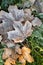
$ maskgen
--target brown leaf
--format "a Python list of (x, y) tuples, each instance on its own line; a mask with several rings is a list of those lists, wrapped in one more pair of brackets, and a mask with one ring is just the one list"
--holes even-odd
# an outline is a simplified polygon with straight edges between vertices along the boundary
[(21, 64), (24, 65), (26, 64), (26, 61), (22, 55), (19, 55), (19, 62), (23, 63)]
[(28, 54), (31, 53), (31, 49), (24, 46), (23, 48), (22, 46), (22, 53), (26, 53), (25, 52)]
[(4, 65), (15, 65), (15, 60), (11, 58), (9, 58), (5, 61)]
[(12, 53), (12, 50), (8, 48), (6, 48), (5, 47), (4, 52), (2, 56), (3, 59), (7, 59)]
[(31, 50), (29, 48), (23, 47), (22, 50), (22, 54), (25, 60), (31, 63), (35, 61), (34, 60), (32, 56), (30, 54)]

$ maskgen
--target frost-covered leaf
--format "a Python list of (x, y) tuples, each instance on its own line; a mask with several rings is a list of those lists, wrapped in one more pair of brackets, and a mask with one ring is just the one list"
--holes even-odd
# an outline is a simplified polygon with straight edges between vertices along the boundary
[(30, 14), (32, 13), (30, 9), (24, 9), (24, 14), (25, 12), (24, 17), (24, 19), (27, 20), (32, 21), (34, 18), (34, 16)]
[(14, 25), (13, 25), (15, 29), (16, 30), (14, 30), (7, 32), (8, 36), (9, 41), (10, 40), (14, 40), (14, 42), (17, 42), (15, 43), (20, 42), (21, 42), (27, 37), (31, 35), (32, 31), (31, 27), (32, 29), (32, 27), (31, 23), (28, 21), (26, 21), (24, 25), (20, 22), (14, 22)]
[(16, 20), (20, 21), (23, 20), (24, 14), (23, 8), (22, 10), (20, 10), (15, 6), (9, 6), (8, 11), (12, 13), (15, 19)]
[(29, 14), (27, 15), (31, 15), (31, 13), (32, 13), (30, 9), (24, 9), (24, 12), (27, 13)]
[(42, 23), (40, 19), (36, 17), (35, 18), (32, 22), (32, 25), (35, 26), (40, 26)]
[(43, 2), (40, 3), (41, 7), (41, 11), (43, 12)]
[(11, 5), (13, 6), (10, 5), (8, 9), (9, 12), (13, 12), (11, 11), (18, 8), (17, 7), (15, 4), (15, 6)]
[(12, 23), (11, 22), (7, 22), (3, 20), (3, 22), (4, 23), (0, 24), (0, 34), (4, 34), (9, 31), (13, 29)]
[(6, 19), (11, 21), (14, 20), (14, 19), (11, 13), (8, 13), (2, 10), (0, 12), (0, 17), (1, 15), (3, 19), (6, 20)]
[(2, 22), (0, 25), (0, 34), (3, 34), (7, 32), (8, 31), (12, 30), (13, 28), (12, 24), (13, 26), (13, 21), (14, 19), (11, 13), (8, 13), (4, 11), (2, 11), (1, 10), (0, 15), (1, 13), (0, 18), (2, 17), (2, 20), (0, 19)]

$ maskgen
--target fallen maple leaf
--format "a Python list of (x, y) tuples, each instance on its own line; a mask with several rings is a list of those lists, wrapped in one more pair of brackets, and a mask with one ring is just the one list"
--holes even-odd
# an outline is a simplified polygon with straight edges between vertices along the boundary
[(31, 35), (32, 31), (32, 26), (30, 22), (28, 21), (26, 21), (24, 25), (24, 27), (21, 22), (14, 22), (13, 27), (14, 25), (15, 30), (14, 30), (7, 32), (8, 36), (9, 41), (10, 40), (14, 40), (15, 43), (21, 42), (25, 40), (23, 39), (25, 39), (29, 36)]
[(23, 9), (20, 10), (16, 7), (18, 6), (9, 6), (8, 11), (12, 13), (14, 18), (15, 18), (16, 21), (23, 21), (24, 19), (24, 13)]

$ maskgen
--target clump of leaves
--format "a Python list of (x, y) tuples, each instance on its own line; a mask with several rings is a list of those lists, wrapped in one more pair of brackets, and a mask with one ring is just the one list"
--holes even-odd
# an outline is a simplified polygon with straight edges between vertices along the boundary
[[(23, 44), (24, 46), (22, 48), (20, 47), (19, 49), (18, 46), (15, 44), (15, 47), (13, 48), (13, 51), (16, 51), (16, 52), (19, 55), (19, 58), (16, 56), (16, 54), (14, 55), (14, 54), (12, 54), (12, 52), (11, 52), (12, 50), (11, 49), (9, 50), (9, 48), (6, 49), (5, 47), (5, 52), (3, 54), (5, 55), (3, 55), (3, 59), (10, 56), (9, 55), (12, 56), (13, 58), (16, 58), (17, 57), (19, 60), (24, 65), (26, 64), (26, 61), (30, 63), (27, 63), (27, 65), (38, 65), (38, 64), (40, 65), (41, 64), (42, 65), (43, 64), (43, 59), (42, 58), (43, 58), (43, 55), (42, 54), (43, 54), (43, 25), (40, 19), (36, 17), (33, 17), (33, 18), (31, 16), (32, 16), (31, 13), (29, 15), (30, 9), (28, 9), (24, 12), (24, 10), (19, 10), (17, 7), (15, 8), (15, 6), (10, 6), (8, 9), (9, 10), (9, 13), (3, 11), (1, 11), (2, 14), (1, 15), (2, 15), (2, 18), (0, 17), (0, 21), (2, 20), (3, 21), (2, 23), (4, 24), (1, 24), (1, 26), (0, 26), (0, 33), (3, 36), (3, 38), (5, 38), (4, 40), (2, 40), (2, 43), (4, 41), (5, 43), (8, 43), (8, 48), (10, 45), (12, 46), (11, 44), (12, 44), (12, 42), (14, 43), (21, 43), (22, 44), (22, 42), (29, 36), (30, 38), (29, 38), (30, 40), (28, 42), (30, 42), (30, 45), (29, 46), (31, 48), (25, 47), (25, 45)], [(10, 62), (10, 64), (13, 64), (13, 62), (12, 63), (13, 59), (12, 58), (7, 58), (7, 60), (5, 61), (5, 65), (7, 62), (9, 63)], [(30, 54), (29, 50), (30, 50), (30, 48), (32, 49), (32, 53)], [(21, 18), (24, 20), (23, 22), (24, 22), (24, 24), (22, 23)], [(6, 35), (9, 37), (5, 38)], [(32, 35), (30, 34), (33, 31)], [(27, 46), (27, 42), (26, 42), (26, 46)], [(11, 52), (11, 54), (9, 53), (9, 51)], [(31, 54), (34, 56), (32, 57)], [(24, 17), (24, 14), (25, 14), (25, 17)], [(14, 61), (14, 64), (15, 64), (15, 61)], [(36, 28), (35, 26), (37, 26)], [(35, 30), (33, 31), (33, 29)], [(4, 31), (4, 33), (2, 31)], [(30, 35), (32, 36), (30, 37)], [(14, 50), (14, 48), (16, 49)], [(21, 51), (23, 52), (21, 53)], [(14, 57), (12, 55), (14, 55)], [(34, 62), (34, 60), (36, 61)], [(32, 61), (33, 63), (31, 63)], [(31, 18), (32, 18), (32, 21)], [(4, 22), (3, 19), (4, 19)], [(26, 22), (25, 19), (26, 19)], [(31, 20), (31, 23), (30, 20)], [(12, 60), (12, 61), (9, 60)], [(29, 20), (27, 21), (27, 20)], [(7, 32), (5, 33), (5, 32)], [(9, 43), (11, 43), (9, 44)], [(6, 50), (8, 50), (6, 51)], [(8, 55), (6, 56), (6, 55)], [(34, 59), (33, 58), (34, 57)], [(21, 13), (22, 13), (22, 14)], [(22, 15), (23, 14), (23, 15)], [(29, 18), (30, 18), (30, 19)], [(42, 24), (42, 25), (41, 24)], [(41, 26), (40, 25), (41, 25)], [(4, 30), (3, 29), (4, 29)], [(13, 41), (12, 40), (13, 40)], [(12, 41), (12, 42), (11, 41)], [(11, 51), (10, 50), (11, 50)], [(39, 63), (40, 62), (40, 63)]]
[[(32, 56), (30, 55), (31, 51), (29, 48), (24, 46), (25, 47), (19, 48), (18, 45), (16, 45), (15, 51), (14, 49), (6, 48), (5, 47), (4, 52), (2, 56), (3, 60), (5, 60), (5, 61), (4, 65), (12, 64), (11, 65), (18, 63), (16, 62), (17, 60), (18, 58), (18, 60), (21, 64), (22, 65), (26, 65), (26, 61), (30, 63), (34, 62), (34, 60)], [(12, 52), (12, 50), (13, 50), (13, 51)], [(16, 53), (15, 54), (15, 52), (16, 52)]]

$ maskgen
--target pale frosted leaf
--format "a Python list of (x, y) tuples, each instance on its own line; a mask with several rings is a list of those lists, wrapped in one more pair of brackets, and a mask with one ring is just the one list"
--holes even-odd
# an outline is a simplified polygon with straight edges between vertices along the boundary
[(15, 6), (11, 6), (11, 4), (8, 9), (9, 12), (13, 12), (11, 11), (18, 8), (17, 7), (15, 4)]
[(32, 22), (32, 25), (35, 26), (40, 26), (42, 23), (40, 19), (36, 17), (35, 18)]
[(16, 30), (14, 30), (7, 32), (8, 36), (8, 39), (13, 40), (16, 42), (22, 42), (26, 37), (30, 36), (30, 33), (32, 33), (31, 27), (31, 23), (28, 21), (26, 21), (26, 22), (23, 26), (21, 22), (14, 22), (14, 25), (13, 25), (15, 29)]
[(34, 18), (34, 16), (27, 13), (25, 13), (24, 18), (26, 20), (30, 21), (31, 22)]
[(8, 10), (10, 10), (8, 11), (12, 13), (14, 18), (16, 19), (14, 20), (18, 20), (19, 21), (20, 20), (21, 21), (25, 20), (23, 19), (24, 15), (24, 12), (22, 8), (22, 10), (16, 9), (18, 8), (13, 8), (13, 6), (9, 6)]
[(9, 19), (11, 21), (15, 20), (14, 19), (12, 14), (10, 13), (8, 13), (2, 10), (0, 13), (1, 13), (1, 15), (5, 21), (7, 19), (8, 20)]
[(8, 32), (8, 39), (13, 40), (15, 40), (13, 41), (17, 43), (18, 42), (22, 42), (23, 40), (21, 33), (17, 30), (16, 31), (12, 31)]
[(11, 22), (6, 22), (6, 20), (3, 20), (3, 22), (4, 23), (0, 24), (0, 34), (3, 34), (7, 32), (12, 30), (13, 28), (13, 26)]
[(32, 15), (30, 14), (32, 13), (30, 9), (24, 9), (24, 13), (28, 13), (28, 15)]
[(41, 12), (43, 12), (43, 2), (40, 3), (41, 7)]

